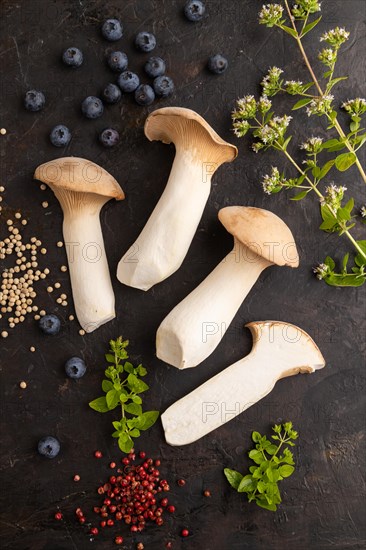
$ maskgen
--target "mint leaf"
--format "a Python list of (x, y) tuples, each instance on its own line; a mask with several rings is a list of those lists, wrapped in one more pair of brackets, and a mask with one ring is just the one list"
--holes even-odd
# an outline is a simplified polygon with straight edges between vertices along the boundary
[(89, 401), (89, 406), (96, 411), (104, 413), (104, 412), (108, 412), (109, 410), (106, 400), (105, 396), (98, 398), (90, 402)]
[[(249, 466), (250, 474), (243, 475), (235, 470), (225, 468), (224, 473), (230, 485), (240, 493), (246, 493), (249, 502), (255, 502), (258, 506), (271, 511), (277, 510), (277, 504), (281, 503), (281, 498), (278, 486), (278, 482), (291, 475), (294, 471), (294, 465), (293, 456), (287, 445), (295, 445), (291, 440), (298, 438), (298, 433), (294, 430), (291, 422), (287, 422), (282, 425), (275, 425), (272, 429), (276, 435), (271, 435), (272, 439), (278, 441), (278, 445), (274, 444), (264, 436), (262, 436), (257, 432), (252, 432), (252, 439), (255, 444), (255, 449), (250, 450), (248, 456), (259, 466)], [(279, 449), (282, 449), (283, 454), (279, 455)]]
[(105, 393), (106, 393), (114, 388), (113, 383), (108, 380), (103, 380), (102, 384), (102, 388)]
[(228, 469), (230, 468), (224, 468), (224, 473), (228, 481), (233, 488), (237, 490), (243, 478), (242, 474), (234, 470)]
[[(129, 342), (119, 337), (115, 340), (110, 340), (110, 353), (105, 354), (105, 359), (110, 364), (105, 370), (105, 377), (102, 381), (102, 388), (106, 395), (94, 400), (89, 403), (90, 407), (99, 412), (107, 412), (121, 406), (121, 421), (116, 420), (112, 422), (114, 430), (112, 437), (117, 439), (120, 450), (127, 453), (133, 448), (133, 438), (140, 437), (140, 431), (149, 429), (156, 421), (159, 415), (159, 411), (151, 411), (143, 412), (141, 396), (135, 395), (149, 390), (148, 385), (138, 378), (147, 374), (146, 370), (140, 363), (135, 369), (131, 362), (127, 361), (128, 357), (127, 349)], [(125, 360), (124, 365), (120, 362)]]

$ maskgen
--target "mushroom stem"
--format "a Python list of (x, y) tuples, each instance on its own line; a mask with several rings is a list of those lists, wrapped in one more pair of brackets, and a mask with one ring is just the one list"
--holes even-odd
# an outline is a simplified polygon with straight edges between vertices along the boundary
[(193, 367), (199, 364), (212, 353), (219, 343), (228, 328), (240, 306), (263, 270), (272, 263), (250, 250), (246, 246), (235, 239), (233, 249), (204, 280), (201, 284), (171, 311), (158, 328), (156, 340), (157, 357), (170, 364), (180, 369)]
[(67, 252), (74, 303), (77, 316), (81, 325), (86, 332), (91, 332), (115, 317), (114, 297), (104, 245), (99, 216), (102, 206), (111, 199), (124, 200), (124, 193), (116, 180), (103, 168), (86, 159), (75, 157), (65, 157), (48, 162), (37, 167), (35, 171), (34, 178), (44, 182), (52, 189), (59, 202), (64, 214), (63, 231)]
[(71, 284), (74, 301), (75, 311), (80, 324), (86, 332), (91, 332), (115, 317), (115, 299), (110, 277), (107, 259), (104, 247), (104, 242), (99, 217), (101, 208), (109, 199), (95, 195), (95, 202), (84, 204), (79, 208), (77, 217), (74, 212), (64, 210), (63, 232), (69, 267)]
[(237, 154), (236, 147), (222, 140), (203, 118), (192, 110), (175, 107), (168, 107), (151, 112), (145, 123), (145, 133), (148, 139), (161, 141), (165, 143), (175, 143), (176, 154), (167, 185), (159, 201), (138, 238), (120, 260), (117, 271), (117, 278), (124, 284), (146, 291), (172, 274), (180, 267), (187, 253), (200, 220), (210, 192), (211, 180), (214, 173), (223, 163), (233, 161)]
[(254, 341), (251, 353), (225, 369), (168, 408), (161, 417), (167, 443), (171, 445), (185, 445), (195, 441), (231, 420), (267, 395), (281, 378), (302, 373), (312, 373), (326, 366), (324, 359), (315, 343), (305, 331), (294, 325), (277, 321), (250, 322), (247, 326), (251, 331)]
[(172, 274), (180, 267), (186, 255), (202, 215), (203, 210), (210, 193), (212, 175), (203, 173), (202, 165), (192, 161), (190, 152), (177, 150), (166, 188), (138, 238), (121, 259), (118, 265), (117, 274), (119, 281), (127, 285), (146, 291)]

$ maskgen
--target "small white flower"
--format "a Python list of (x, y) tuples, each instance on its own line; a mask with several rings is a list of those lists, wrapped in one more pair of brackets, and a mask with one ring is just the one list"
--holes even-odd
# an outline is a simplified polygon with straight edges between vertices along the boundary
[(313, 268), (313, 271), (318, 279), (321, 280), (325, 278), (329, 271), (329, 266), (323, 263), (322, 263), (317, 266), (318, 267)]
[(366, 206), (362, 206), (360, 210), (360, 213), (362, 218), (366, 218)]
[(331, 104), (334, 98), (332, 94), (322, 96), (314, 99), (313, 99), (306, 109), (308, 116), (315, 115), (320, 115), (327, 114), (331, 109)]
[[(320, 151), (323, 142), (322, 138), (318, 137), (311, 137), (305, 142), (304, 142), (300, 145), (300, 149), (302, 149), (308, 152), (312, 153), (316, 153)], [(306, 162), (308, 161), (303, 161)]]
[(321, 36), (320, 41), (325, 41), (330, 44), (334, 46), (338, 47), (343, 43), (349, 39), (350, 33), (343, 28), (337, 27), (334, 29), (332, 29), (327, 32), (326, 32)]
[(259, 100), (258, 103), (258, 107), (259, 111), (263, 114), (269, 111), (272, 105), (272, 103), (268, 98), (266, 95), (262, 95)]
[(353, 114), (358, 116), (364, 114), (366, 111), (366, 100), (363, 98), (354, 98), (356, 99), (349, 100), (343, 103), (341, 106), (344, 110), (352, 115)]

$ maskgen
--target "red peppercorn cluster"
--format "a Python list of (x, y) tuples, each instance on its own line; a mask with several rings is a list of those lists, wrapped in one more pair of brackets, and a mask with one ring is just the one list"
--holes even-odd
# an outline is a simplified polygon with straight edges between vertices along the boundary
[[(152, 522), (160, 526), (164, 523), (163, 512), (175, 513), (175, 507), (169, 504), (168, 498), (164, 497), (159, 499), (159, 494), (170, 490), (167, 480), (160, 478), (160, 472), (157, 468), (162, 461), (146, 457), (146, 453), (142, 451), (138, 454), (143, 463), (135, 464), (136, 456), (133, 450), (121, 460), (123, 466), (110, 476), (107, 482), (97, 488), (97, 493), (104, 497), (100, 505), (93, 508), (94, 513), (100, 517), (99, 527), (103, 528), (112, 526), (117, 522), (124, 521), (133, 533), (141, 532), (145, 527), (147, 523)], [(79, 522), (83, 524), (86, 520), (82, 511), (79, 507), (75, 512)], [(98, 527), (92, 526), (89, 532), (93, 535), (98, 535)], [(122, 544), (123, 538), (118, 536), (114, 539), (116, 544)], [(116, 468), (116, 462), (110, 462), (110, 468)]]

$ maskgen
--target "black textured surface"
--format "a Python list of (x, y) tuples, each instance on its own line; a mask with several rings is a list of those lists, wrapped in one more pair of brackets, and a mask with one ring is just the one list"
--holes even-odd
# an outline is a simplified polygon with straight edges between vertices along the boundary
[[(283, 379), (270, 395), (236, 419), (193, 445), (175, 449), (166, 445), (160, 423), (143, 436), (137, 447), (163, 459), (162, 473), (171, 480), (172, 498), (178, 512), (161, 528), (148, 528), (139, 538), (149, 550), (163, 549), (165, 540), (174, 540), (174, 548), (217, 550), (297, 548), (303, 550), (364, 548), (366, 543), (364, 519), (365, 426), (364, 419), (365, 289), (333, 289), (315, 280), (310, 269), (330, 252), (340, 257), (345, 242), (317, 231), (318, 209), (314, 199), (292, 204), (284, 194), (269, 198), (261, 192), (260, 178), (277, 160), (275, 153), (256, 155), (249, 150), (250, 140), (237, 141), (230, 132), (230, 113), (238, 96), (259, 90), (258, 83), (269, 66), (287, 67), (286, 78), (309, 80), (291, 38), (257, 25), (257, 12), (262, 3), (240, 0), (207, 2), (207, 17), (199, 24), (187, 23), (181, 13), (185, 1), (1, 0), (1, 88), (0, 125), (8, 130), (1, 138), (1, 184), (6, 186), (1, 222), (19, 208), (29, 220), (25, 235), (40, 237), (49, 251), (42, 264), (53, 269), (49, 281), (59, 280), (70, 295), (68, 275), (58, 271), (65, 261), (64, 250), (54, 246), (61, 237), (62, 212), (51, 190), (42, 192), (32, 177), (35, 166), (59, 156), (72, 155), (90, 158), (115, 175), (126, 193), (126, 201), (106, 204), (101, 217), (116, 298), (117, 318), (94, 333), (80, 337), (77, 323), (66, 320), (73, 307), (60, 308), (40, 283), (37, 303), (48, 311), (58, 313), (64, 320), (62, 333), (51, 339), (41, 335), (31, 317), (1, 341), (1, 444), (2, 549), (63, 550), (112, 547), (113, 528), (92, 542), (72, 516), (77, 505), (87, 509), (96, 503), (95, 486), (108, 475), (108, 461), (120, 454), (110, 435), (113, 414), (99, 415), (88, 408), (87, 401), (98, 396), (107, 341), (121, 333), (130, 339), (130, 354), (148, 368), (151, 388), (145, 399), (146, 406), (164, 411), (174, 401), (251, 350), (251, 334), (243, 329), (244, 322), (275, 318), (299, 325), (313, 336), (328, 363), (325, 369), (313, 375)], [(143, 133), (143, 120), (155, 107), (177, 105), (194, 109), (207, 119), (223, 138), (239, 145), (239, 157), (233, 164), (223, 166), (214, 177), (211, 196), (184, 264), (175, 275), (146, 293), (120, 285), (114, 276), (118, 260), (138, 235), (165, 186), (174, 155), (174, 147), (148, 142)], [(289, 223), (298, 245), (302, 263), (297, 271), (277, 267), (266, 271), (249, 295), (217, 350), (198, 368), (181, 372), (158, 361), (153, 354), (156, 328), (172, 307), (202, 280), (231, 247), (231, 239), (216, 219), (219, 207), (244, 204), (271, 209)], [(135, 53), (132, 39), (139, 30), (154, 31), (159, 45), (153, 53), (164, 58), (177, 87), (175, 95), (144, 110), (125, 97), (119, 105), (106, 108), (104, 116), (96, 121), (84, 120), (80, 113), (80, 101), (87, 95), (100, 93), (104, 85), (115, 78), (105, 65), (105, 51), (116, 47), (100, 38), (100, 23), (107, 17), (120, 16), (126, 30), (123, 39), (116, 44), (130, 56), (130, 68), (140, 73), (148, 55)], [(224, 465), (244, 471), (251, 430), (267, 431), (278, 421), (291, 419), (301, 435), (295, 451), (298, 470), (282, 484), (283, 503), (276, 514), (249, 504), (229, 487), (222, 473)], [(317, 54), (319, 33), (338, 24), (352, 31), (351, 39), (343, 49), (337, 71), (351, 76), (336, 93), (337, 101), (364, 95), (365, 4), (363, 0), (323, 1), (323, 20), (306, 44), (311, 59)], [(322, 120), (297, 113), (293, 128), (296, 142), (325, 131)], [(63, 445), (59, 457), (51, 462), (36, 454), (37, 440), (45, 434), (57, 435)], [(45, 91), (48, 106), (40, 113), (27, 113), (22, 106), (22, 94), (31, 87)], [(77, 383), (64, 377), (63, 362), (80, 353), (88, 362), (88, 374)], [(73, 140), (65, 150), (54, 149), (47, 140), (50, 129), (61, 122), (73, 130)], [(86, 59), (82, 69), (71, 70), (61, 65), (61, 51), (68, 46), (81, 47)], [(98, 145), (97, 132), (110, 125), (121, 131), (121, 144), (111, 151)], [(229, 59), (229, 70), (215, 78), (205, 70), (206, 58), (219, 51)], [(358, 206), (365, 202), (356, 168), (337, 178), (351, 189)], [(289, 98), (277, 99), (279, 113), (289, 112)], [(52, 516), (59, 505), (67, 519), (57, 524)], [(186, 488), (177, 488), (174, 480), (182, 476), (187, 480)], [(193, 535), (183, 541), (178, 534), (186, 526)], [(126, 548), (136, 548), (125, 526)], [(96, 448), (103, 450), (103, 462), (92, 459)], [(210, 500), (201, 496), (204, 487), (212, 491)], [(83, 478), (77, 485), (71, 479), (76, 472)], [(24, 392), (17, 384), (26, 379), (28, 386)], [(50, 202), (47, 211), (40, 206), (43, 200)]]

